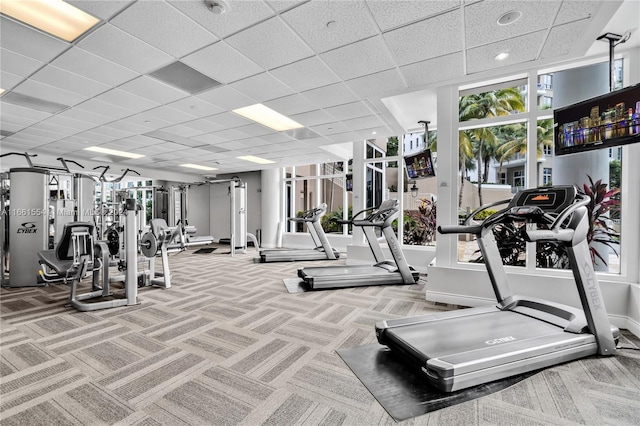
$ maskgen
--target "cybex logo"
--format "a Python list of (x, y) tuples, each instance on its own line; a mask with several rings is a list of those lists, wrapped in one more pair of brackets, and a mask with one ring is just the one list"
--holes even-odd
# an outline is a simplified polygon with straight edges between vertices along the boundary
[(511, 336), (506, 336), (508, 337), (503, 337), (489, 340), (485, 342), (485, 343), (489, 345), (493, 345), (503, 343), (512, 341), (516, 340), (515, 337)]
[(25, 222), (27, 223), (22, 223), (20, 228), (17, 229), (17, 233), (20, 234), (35, 234), (37, 231), (36, 223), (34, 222)]

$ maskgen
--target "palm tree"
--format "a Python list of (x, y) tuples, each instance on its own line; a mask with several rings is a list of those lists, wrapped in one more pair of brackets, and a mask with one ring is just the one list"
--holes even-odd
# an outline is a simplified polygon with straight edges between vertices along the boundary
[[(525, 110), (524, 98), (518, 87), (511, 88), (499, 89), (494, 91), (466, 96), (461, 97), (459, 103), (459, 122), (508, 115), (516, 111), (520, 112)], [(480, 206), (483, 204), (482, 191), (482, 182), (486, 181), (486, 177), (488, 170), (488, 163), (492, 157), (491, 152), (497, 148), (498, 140), (491, 128), (479, 128), (471, 130), (472, 138), (475, 144), (478, 162), (478, 193)], [(487, 155), (483, 154), (483, 148), (488, 148), (490, 152)], [(485, 160), (485, 167), (482, 169), (482, 160)], [(485, 176), (481, 175), (483, 170), (485, 170)]]
[[(500, 167), (502, 167), (503, 162), (511, 160), (516, 154), (525, 155), (527, 151), (527, 143), (526, 126), (521, 123), (511, 125), (501, 126), (499, 137), (503, 141), (497, 150), (497, 154), (499, 155)], [(537, 159), (540, 159), (544, 153), (544, 148), (553, 146), (553, 119), (549, 119), (539, 120), (537, 124), (537, 143), (536, 147)]]

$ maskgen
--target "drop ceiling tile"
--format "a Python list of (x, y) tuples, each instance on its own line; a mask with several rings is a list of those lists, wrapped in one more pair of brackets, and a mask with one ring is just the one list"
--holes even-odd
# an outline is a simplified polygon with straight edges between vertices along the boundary
[(217, 15), (210, 12), (202, 1), (190, 1), (178, 0), (169, 2), (178, 9), (205, 28), (215, 34), (220, 38), (224, 38), (238, 31), (251, 26), (266, 19), (267, 18), (274, 15), (274, 11), (261, 1), (235, 1), (227, 2), (229, 7), (224, 14)]
[(66, 128), (71, 130), (69, 131), (75, 130), (73, 134), (91, 129), (96, 126), (90, 123), (65, 117), (58, 114), (48, 119), (47, 122), (53, 125), (60, 126)]
[(410, 25), (385, 33), (383, 36), (393, 56), (399, 65), (403, 65), (444, 55), (462, 50), (463, 44), (460, 35), (462, 28), (461, 12), (457, 10), (450, 12)]
[(180, 124), (187, 129), (190, 129), (190, 132), (194, 134), (186, 137), (190, 137), (206, 133), (216, 132), (217, 131), (223, 130), (228, 127), (226, 127), (221, 124), (203, 118), (201, 119), (194, 120), (187, 122)]
[(410, 88), (418, 87), (436, 82), (464, 76), (464, 69), (463, 56), (462, 52), (457, 52), (452, 54), (423, 61), (401, 67), (400, 70)]
[(341, 121), (345, 126), (351, 130), (359, 130), (368, 129), (376, 127), (384, 126), (384, 123), (378, 116), (373, 115), (347, 120)]
[(375, 1), (366, 1), (378, 25), (383, 32), (391, 29), (409, 24), (460, 6), (460, 0), (418, 1), (395, 0)]
[(256, 103), (255, 100), (228, 86), (219, 86), (208, 91), (197, 94), (196, 97), (213, 104), (225, 110), (230, 110), (251, 105)]
[[(25, 56), (4, 48), (0, 48), (0, 71), (7, 72), (25, 78), (44, 65), (41, 61)], [(6, 88), (6, 85), (1, 87)]]
[(228, 141), (228, 139), (217, 135), (213, 133), (207, 133), (209, 134), (204, 134), (189, 138), (193, 140), (201, 142), (204, 144), (215, 145)]
[(339, 82), (340, 80), (332, 70), (316, 56), (315, 56), (271, 70), (270, 73), (279, 79), (294, 90), (299, 92)]
[(329, 107), (343, 104), (359, 100), (358, 97), (351, 92), (348, 87), (341, 83), (310, 90), (302, 93), (307, 98), (314, 104), (321, 108)]
[(167, 106), (162, 106), (146, 111), (145, 110), (145, 115), (149, 117), (152, 121), (155, 118), (162, 120), (166, 122), (175, 123), (182, 123), (191, 121), (195, 118), (191, 115)]
[(598, 9), (602, 1), (592, 1), (582, 0), (580, 1), (564, 1), (562, 4), (553, 24), (554, 26), (595, 16)]
[(223, 149), (232, 150), (237, 150), (241, 151), (245, 148), (244, 144), (240, 141), (229, 141), (231, 142), (226, 142), (216, 145), (219, 147)]
[(324, 110), (316, 110), (290, 116), (290, 118), (307, 127), (309, 127), (328, 123), (335, 122), (336, 118), (333, 117)]
[[(157, 48), (177, 58), (181, 57), (216, 41), (217, 37), (193, 21), (168, 3), (155, 1), (139, 1), (111, 20), (111, 24)], [(204, 1), (200, 5), (204, 7)]]
[(88, 97), (92, 97), (97, 95), (110, 89), (110, 86), (100, 83), (77, 74), (72, 73), (63, 69), (47, 65), (30, 77), (33, 80)]
[(217, 107), (212, 104), (194, 96), (190, 96), (174, 102), (169, 103), (165, 106), (175, 109), (184, 113), (192, 115), (200, 118), (223, 112), (221, 108)]
[(293, 90), (292, 90), (270, 74), (265, 72), (230, 84), (231, 87), (260, 102), (282, 97), (293, 93)]
[(263, 103), (270, 108), (284, 115), (292, 115), (313, 110), (318, 109), (309, 99), (299, 94), (287, 96)]
[(236, 130), (248, 136), (256, 137), (265, 135), (270, 134), (274, 132), (273, 130), (269, 128), (259, 124), (250, 124), (250, 125), (234, 128)]
[(231, 36), (226, 40), (231, 46), (251, 59), (266, 70), (268, 70), (306, 58), (313, 55), (313, 51), (305, 45), (293, 31), (288, 27), (277, 17), (267, 20)]
[(362, 76), (393, 68), (395, 64), (387, 49), (381, 36), (376, 36), (319, 55), (333, 70), (338, 75), (345, 80)]
[(228, 111), (223, 113), (210, 116), (206, 118), (206, 120), (219, 125), (225, 129), (230, 128), (234, 128), (254, 123), (253, 121), (232, 112)]
[(28, 137), (24, 137), (17, 133), (10, 136), (8, 136), (2, 139), (2, 144), (3, 148), (6, 145), (15, 147), (19, 151), (23, 152), (26, 150), (34, 148), (42, 144), (40, 141), (35, 141)]
[(385, 126), (380, 126), (361, 130), (356, 132), (359, 138), (365, 138), (365, 139), (374, 137), (379, 138), (392, 136), (396, 136), (398, 134)]
[(12, 122), (15, 122), (18, 118), (21, 122), (23, 121), (30, 124), (44, 120), (52, 116), (52, 114), (45, 112), (32, 109), (4, 102), (2, 102), (0, 97), (0, 115), (4, 121), (6, 117), (12, 118)]
[(50, 102), (69, 106), (73, 106), (86, 100), (89, 97), (70, 92), (51, 85), (45, 84), (32, 80), (27, 80), (14, 88), (14, 91), (19, 93)]
[(146, 132), (150, 130), (148, 126), (142, 126), (133, 122), (133, 121), (126, 118), (107, 124), (101, 128), (112, 129), (113, 132), (120, 132), (125, 133), (120, 137), (126, 137)]
[[(126, 67), (141, 74), (145, 74), (170, 63), (175, 59), (170, 55), (109, 24), (105, 24), (92, 33), (77, 44), (78, 47), (93, 53), (106, 59)], [(126, 46), (126, 49), (121, 47)]]
[(580, 21), (575, 21), (565, 24), (553, 27), (548, 35), (541, 53), (540, 54), (540, 59), (543, 59), (565, 55), (571, 52), (571, 48), (577, 44), (587, 27), (588, 20), (585, 19)]
[(197, 135), (202, 134), (202, 132), (193, 128), (188, 127), (182, 124), (174, 125), (162, 128), (162, 131), (169, 133), (186, 138)]
[(407, 87), (400, 74), (396, 69), (389, 70), (369, 75), (349, 80), (344, 83), (361, 98), (379, 98), (390, 94), (394, 94), (405, 89)]
[(326, 137), (332, 142), (338, 143), (351, 142), (356, 141), (362, 139), (354, 132), (346, 132), (344, 133), (330, 135)]
[(310, 127), (310, 129), (317, 133), (321, 135), (328, 135), (342, 133), (349, 131), (350, 129), (343, 124), (339, 122), (329, 123)]
[[(467, 74), (470, 74), (520, 63), (531, 61), (535, 59), (545, 40), (546, 30), (536, 32), (483, 46), (467, 50)], [(500, 52), (509, 52), (509, 57), (501, 61), (496, 60), (495, 57)]]
[(181, 59), (182, 62), (210, 77), (222, 83), (230, 83), (259, 73), (263, 71), (261, 67), (234, 49), (225, 42), (219, 42), (200, 50)]
[(61, 55), (51, 62), (51, 65), (66, 70), (70, 72), (110, 86), (116, 86), (124, 82), (132, 79), (139, 75), (138, 73), (81, 49), (73, 47)]
[(135, 113), (158, 107), (158, 103), (143, 97), (136, 95), (124, 90), (117, 89), (113, 89), (93, 98), (96, 100), (118, 106)]
[(30, 128), (27, 128), (20, 131), (19, 136), (21, 137), (28, 138), (35, 142), (39, 142), (43, 144), (51, 142), (59, 139), (59, 136)]
[(97, 99), (91, 99), (77, 106), (76, 109), (88, 111), (93, 113), (110, 117), (114, 120), (123, 118), (132, 115), (133, 113), (131, 110), (125, 109), (110, 103), (103, 102)]
[(33, 125), (34, 128), (40, 130), (54, 134), (59, 135), (61, 138), (76, 134), (79, 131), (62, 126), (51, 123), (48, 119), (37, 123)]
[(158, 118), (152, 116), (145, 111), (131, 116), (127, 118), (127, 122), (148, 128), (150, 130), (155, 130), (169, 126), (175, 124), (175, 123)]
[(6, 49), (41, 62), (48, 62), (70, 47), (70, 44), (24, 25), (17, 22), (0, 14), (0, 38), (2, 41), (2, 47)]
[(106, 1), (84, 0), (67, 0), (65, 1), (81, 9), (90, 14), (103, 20), (107, 20), (136, 0), (112, 0)]
[[(548, 28), (551, 24), (561, 4), (561, 0), (548, 0), (544, 2), (544, 13), (541, 13), (541, 3), (532, 1), (517, 2), (517, 8), (512, 1), (504, 0), (492, 0), (490, 1), (480, 2), (465, 6), (465, 34), (466, 48), (470, 48), (491, 43)], [(522, 12), (522, 16), (516, 21), (508, 25), (498, 25), (497, 21), (500, 16), (515, 9)]]
[(93, 144), (101, 144), (109, 142), (120, 139), (104, 133), (101, 131), (102, 127), (99, 128), (77, 133), (72, 140), (66, 139), (72, 142), (77, 143), (81, 143), (81, 141), (87, 145), (90, 143)]
[(182, 91), (161, 82), (155, 79), (146, 76), (142, 76), (120, 86), (119, 89), (121, 89), (161, 104), (172, 102), (188, 97), (189, 95)]
[(293, 141), (294, 139), (290, 136), (284, 133), (280, 132), (276, 133), (261, 136), (260, 139), (264, 140), (270, 144), (277, 144), (285, 142)]
[(2, 71), (0, 74), (0, 88), (6, 90), (7, 92), (11, 90), (21, 82), (24, 78), (17, 75)]
[(284, 13), (280, 16), (317, 52), (321, 53), (371, 36), (378, 33), (377, 28), (368, 11), (363, 1), (339, 1), (333, 2), (311, 1)]
[(246, 138), (246, 134), (245, 134), (234, 129), (228, 129), (213, 133), (214, 136), (217, 136), (228, 140), (229, 141), (233, 141), (240, 140)]
[(72, 109), (69, 109), (57, 114), (59, 116), (86, 122), (94, 125), (95, 126), (103, 125), (110, 122), (114, 121), (114, 118), (82, 109), (76, 108)]
[(272, 7), (275, 11), (280, 12), (290, 9), (307, 1), (308, 0), (265, 0), (265, 3)]
[(325, 111), (333, 117), (338, 120), (345, 120), (367, 116), (372, 114), (373, 112), (364, 102), (358, 101), (325, 109)]

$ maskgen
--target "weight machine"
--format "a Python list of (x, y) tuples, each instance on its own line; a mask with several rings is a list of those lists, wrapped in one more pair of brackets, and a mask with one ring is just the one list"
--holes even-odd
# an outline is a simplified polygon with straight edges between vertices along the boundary
[(238, 249), (241, 253), (246, 253), (247, 247), (247, 241), (249, 238), (257, 249), (259, 247), (256, 237), (247, 231), (247, 183), (236, 177), (230, 179), (208, 180), (203, 184), (214, 184), (229, 183), (228, 190), (230, 213), (229, 239), (223, 238), (218, 241), (223, 242), (228, 241), (230, 246), (230, 254), (233, 256)]

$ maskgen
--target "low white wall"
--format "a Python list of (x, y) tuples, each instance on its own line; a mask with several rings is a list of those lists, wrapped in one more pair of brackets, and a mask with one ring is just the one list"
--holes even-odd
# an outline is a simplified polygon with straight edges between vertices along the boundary
[[(284, 233), (282, 239), (282, 246), (286, 248), (293, 248), (310, 249), (315, 247), (315, 246), (309, 233)], [(351, 241), (351, 236), (347, 236), (336, 234), (327, 234), (327, 237), (332, 247), (341, 252), (341, 255), (347, 256), (347, 246)]]
[[(434, 246), (418, 246), (414, 247), (408, 246), (404, 246), (402, 250), (408, 263), (417, 270), (422, 273), (427, 273), (427, 267), (434, 260), (436, 252)], [(347, 264), (372, 264), (374, 259), (370, 249), (367, 245), (348, 245), (347, 250)], [(387, 246), (383, 244), (382, 248), (386, 259), (392, 259), (391, 253)]]
[[(431, 266), (428, 271), (429, 277), (426, 292), (426, 300), (472, 307), (490, 304), (496, 302), (487, 271), (479, 264), (476, 270)], [(514, 294), (544, 299), (576, 307), (581, 308), (580, 302), (573, 278), (569, 276), (563, 277), (544, 275), (543, 271), (534, 275), (517, 271), (513, 268), (508, 268), (507, 273)], [(636, 335), (640, 335), (639, 307), (640, 293), (640, 285), (608, 280), (599, 276), (599, 281), (603, 295), (604, 301), (611, 323), (621, 328), (628, 329)]]

